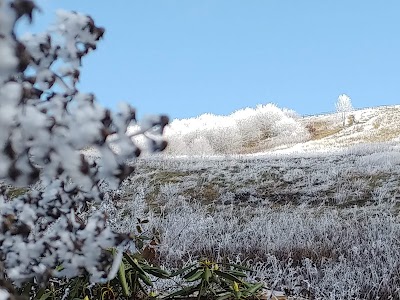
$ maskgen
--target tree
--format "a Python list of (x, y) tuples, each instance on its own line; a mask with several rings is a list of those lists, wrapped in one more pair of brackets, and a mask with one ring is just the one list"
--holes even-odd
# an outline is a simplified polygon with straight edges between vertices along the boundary
[[(4, 183), (0, 190), (0, 277), (1, 283), (5, 276), (18, 284), (35, 277), (44, 281), (50, 276), (63, 277), (72, 277), (85, 272), (90, 273), (92, 282), (101, 282), (114, 277), (122, 258), (122, 250), (115, 256), (105, 249), (121, 246), (128, 241), (128, 235), (112, 232), (107, 223), (106, 214), (94, 211), (85, 221), (79, 220), (79, 214), (88, 203), (96, 203), (104, 199), (105, 185), (109, 188), (117, 188), (121, 182), (135, 170), (132, 161), (140, 155), (141, 151), (132, 140), (133, 136), (142, 135), (148, 140), (149, 151), (162, 151), (166, 146), (166, 142), (160, 138), (169, 119), (165, 116), (154, 116), (140, 122), (136, 120), (135, 110), (127, 104), (122, 106), (119, 112), (113, 112), (100, 106), (93, 94), (80, 92), (77, 87), (83, 57), (95, 50), (106, 29), (97, 26), (91, 17), (75, 12), (57, 11), (57, 24), (50, 31), (35, 35), (26, 35), (19, 39), (15, 33), (15, 25), (20, 18), (27, 17), (32, 23), (33, 15), (38, 6), (31, 0), (0, 0), (0, 178)], [(36, 185), (23, 195), (10, 199), (5, 184), (22, 187)], [(89, 147), (97, 149), (100, 157), (93, 158), (83, 155), (81, 150)], [(136, 132), (130, 134), (127, 130), (132, 125), (138, 126)]]
[(341, 94), (338, 98), (338, 99), (335, 105), (336, 107), (336, 111), (340, 114), (342, 119), (343, 125), (344, 127), (346, 124), (346, 117), (347, 113), (352, 111), (353, 109), (350, 97), (345, 94)]

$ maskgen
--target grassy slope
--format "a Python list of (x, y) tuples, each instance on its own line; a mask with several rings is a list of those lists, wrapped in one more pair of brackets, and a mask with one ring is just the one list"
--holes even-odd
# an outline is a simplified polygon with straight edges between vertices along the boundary
[(397, 141), (400, 134), (400, 106), (394, 106), (354, 111), (355, 123), (343, 128), (340, 120), (336, 114), (303, 118), (304, 124), (312, 124), (316, 129), (310, 141), (293, 145), (268, 150), (262, 153), (246, 155), (187, 158), (162, 158), (139, 160), (137, 172), (129, 179), (126, 190), (135, 189), (136, 183), (149, 185), (147, 199), (151, 202), (156, 201), (162, 187), (169, 186), (178, 190), (182, 195), (200, 200), (205, 203), (233, 203), (246, 205), (250, 203), (282, 203), (310, 203), (342, 205), (361, 204), (384, 200), (397, 195), (397, 181), (399, 177), (400, 156)]
[(353, 297), (363, 299), (387, 296), (399, 297), (397, 287), (400, 283), (399, 265), (400, 257), (399, 187), (400, 181), (400, 155), (397, 137), (400, 130), (399, 106), (355, 111), (356, 123), (345, 128), (340, 128), (340, 120), (333, 115), (304, 118), (304, 122), (316, 124), (319, 128), (313, 140), (286, 148), (273, 149), (265, 153), (232, 157), (207, 157), (171, 159), (159, 158), (138, 160), (136, 173), (125, 181), (122, 189), (106, 207), (112, 218), (116, 229), (125, 231), (134, 230), (133, 219), (146, 216), (151, 219), (149, 230), (158, 231), (161, 242), (158, 248), (157, 261), (168, 266), (184, 264), (198, 257), (205, 256), (220, 260), (230, 259), (247, 263), (257, 270), (255, 277), (265, 281), (268, 285), (295, 295), (311, 295), (318, 299), (349, 299)]
[[(157, 158), (139, 160), (134, 174), (123, 183), (121, 190), (109, 193), (109, 200), (101, 207), (109, 213), (111, 225), (117, 230), (127, 232), (135, 231), (137, 217), (151, 219), (146, 229), (158, 235), (161, 244), (157, 247), (157, 262), (169, 267), (186, 264), (203, 255), (218, 260), (229, 260), (250, 265), (255, 270), (254, 279), (264, 281), (268, 286), (296, 295), (311, 296), (317, 299), (374, 299), (378, 296), (399, 298), (400, 225), (398, 213), (400, 205), (400, 154), (398, 142), (400, 131), (400, 106), (355, 111), (355, 124), (342, 128), (338, 116), (332, 115), (306, 117), (301, 122), (314, 125), (315, 129), (312, 139), (307, 142), (268, 150), (262, 145), (251, 145), (261, 153), (231, 157)], [(160, 290), (166, 287), (156, 286)]]
[(334, 114), (319, 116), (315, 116), (304, 118), (303, 121), (306, 125), (315, 125), (316, 132), (312, 140), (293, 147), (311, 151), (322, 149), (331, 148), (342, 148), (358, 144), (373, 143), (380, 143), (393, 141), (398, 139), (400, 135), (400, 106), (383, 106), (381, 107), (357, 110), (348, 115), (354, 115), (354, 121), (349, 124), (348, 120), (346, 127), (342, 127), (340, 116)]

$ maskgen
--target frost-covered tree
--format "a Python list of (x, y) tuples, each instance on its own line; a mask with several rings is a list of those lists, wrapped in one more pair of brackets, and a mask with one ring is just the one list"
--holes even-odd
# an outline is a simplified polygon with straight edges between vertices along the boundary
[(347, 113), (351, 112), (353, 109), (353, 108), (350, 97), (349, 96), (345, 94), (341, 94), (338, 98), (336, 104), (335, 103), (336, 110), (341, 116), (342, 121), (344, 127), (346, 124), (346, 119)]
[[(72, 277), (87, 271), (93, 282), (108, 280), (114, 276), (121, 259), (122, 251), (115, 256), (105, 249), (120, 246), (127, 242), (127, 235), (115, 233), (108, 227), (106, 215), (96, 210), (83, 220), (79, 219), (79, 213), (90, 203), (97, 203), (103, 200), (105, 188), (116, 188), (134, 169), (134, 159), (140, 155), (141, 151), (132, 140), (133, 136), (142, 135), (147, 139), (150, 151), (162, 151), (167, 145), (160, 137), (169, 119), (165, 116), (153, 116), (141, 122), (136, 121), (135, 110), (129, 105), (122, 105), (119, 112), (113, 112), (100, 106), (94, 95), (81, 92), (78, 88), (82, 58), (95, 49), (105, 30), (97, 26), (91, 17), (75, 12), (57, 11), (57, 23), (50, 31), (35, 35), (29, 34), (19, 38), (15, 32), (15, 26), (19, 19), (26, 17), (32, 22), (33, 14), (38, 6), (31, 0), (0, 0), (0, 179), (3, 183), (0, 192), (0, 282), (5, 276), (18, 284), (34, 277), (38, 280), (46, 280), (47, 276)], [(32, 186), (27, 193), (16, 198), (10, 198), (6, 188), (7, 184), (22, 187)], [(94, 148), (100, 155), (95, 158), (83, 155), (81, 149)], [(130, 125), (138, 129), (132, 133), (127, 131)]]
[(289, 144), (302, 141), (309, 139), (309, 132), (299, 120), (298, 115), (293, 111), (279, 108), (273, 104), (268, 104), (264, 105), (259, 105), (255, 108), (246, 108), (238, 110), (227, 116), (221, 116), (209, 114), (202, 115), (195, 118), (180, 120), (175, 119), (171, 124), (166, 127), (165, 135), (168, 139), (169, 143), (167, 154), (176, 155), (191, 155), (206, 154), (210, 155), (221, 154), (236, 154), (249, 151), (253, 151), (252, 147), (256, 147), (266, 141), (271, 147), (285, 144)]

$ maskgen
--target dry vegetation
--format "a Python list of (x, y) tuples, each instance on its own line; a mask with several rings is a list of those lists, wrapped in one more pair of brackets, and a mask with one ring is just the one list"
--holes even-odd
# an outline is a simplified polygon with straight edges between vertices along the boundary
[[(146, 216), (150, 220), (147, 231), (157, 232), (160, 243), (156, 250), (156, 262), (170, 268), (186, 265), (201, 257), (244, 264), (256, 269), (252, 278), (286, 294), (313, 299), (398, 299), (400, 282), (399, 266), (400, 256), (400, 224), (399, 219), (400, 195), (398, 190), (400, 177), (400, 159), (398, 144), (365, 145), (346, 150), (319, 154), (273, 154), (253, 157), (243, 156), (224, 158), (149, 159), (139, 161), (136, 174), (124, 182), (123, 191), (103, 207), (115, 221), (113, 225), (118, 231), (136, 230), (132, 220)], [(168, 287), (159, 285), (161, 291)]]
[(331, 124), (326, 121), (315, 121), (306, 124), (306, 128), (307, 128), (311, 135), (311, 140), (318, 140), (335, 134), (341, 131), (344, 128), (341, 126), (335, 126)]
[[(309, 140), (293, 145), (274, 145), (270, 139), (260, 139), (258, 143), (249, 142), (242, 153), (265, 151), (257, 155), (205, 156), (178, 158), (161, 156), (137, 161), (136, 173), (125, 181), (121, 191), (112, 195), (111, 200), (101, 208), (108, 212), (115, 229), (126, 232), (135, 231), (134, 219), (146, 217), (150, 220), (147, 230), (156, 233), (160, 243), (156, 249), (155, 262), (170, 268), (186, 265), (204, 256), (217, 260), (236, 262), (255, 268), (253, 279), (285, 294), (311, 299), (400, 299), (400, 276), (399, 272), (400, 250), (400, 195), (399, 191), (400, 161), (398, 138), (400, 131), (399, 106), (355, 111), (344, 128), (335, 114), (303, 118), (299, 122), (310, 132)], [(156, 288), (163, 291), (169, 287), (160, 283)]]

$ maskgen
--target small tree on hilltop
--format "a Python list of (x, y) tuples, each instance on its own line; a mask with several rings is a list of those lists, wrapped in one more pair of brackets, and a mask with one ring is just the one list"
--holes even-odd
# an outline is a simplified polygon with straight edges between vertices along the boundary
[(336, 110), (341, 116), (343, 124), (343, 128), (346, 124), (346, 115), (353, 110), (353, 108), (350, 97), (345, 94), (341, 94), (338, 98), (338, 99), (335, 105), (336, 106)]
[[(159, 136), (169, 119), (165, 116), (156, 116), (137, 123), (134, 109), (128, 105), (122, 106), (120, 111), (115, 113), (99, 106), (94, 95), (80, 92), (76, 84), (80, 79), (81, 59), (95, 49), (105, 30), (97, 26), (91, 17), (75, 12), (57, 11), (57, 24), (50, 31), (35, 35), (26, 35), (19, 39), (15, 33), (15, 24), (22, 16), (31, 20), (37, 4), (28, 0), (0, 0), (0, 180), (10, 185), (25, 187), (35, 184), (39, 187), (13, 199), (3, 185), (0, 189), (0, 292), (5, 294), (2, 283), (5, 276), (18, 285), (34, 277), (39, 281), (45, 282), (49, 276), (72, 277), (87, 272), (93, 282), (106, 281), (114, 277), (122, 258), (122, 251), (115, 256), (105, 249), (125, 244), (129, 236), (113, 232), (108, 225), (106, 215), (99, 211), (92, 212), (85, 221), (79, 220), (78, 214), (87, 204), (102, 201), (107, 191), (104, 187), (117, 188), (123, 179), (130, 175), (134, 168), (132, 164), (141, 152), (132, 139), (133, 135), (145, 135), (151, 151), (162, 151), (167, 145)], [(83, 155), (81, 149), (95, 148), (100, 155), (95, 158)], [(126, 130), (133, 125), (138, 125), (135, 133), (131, 134)]]

